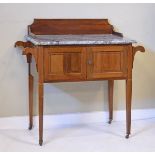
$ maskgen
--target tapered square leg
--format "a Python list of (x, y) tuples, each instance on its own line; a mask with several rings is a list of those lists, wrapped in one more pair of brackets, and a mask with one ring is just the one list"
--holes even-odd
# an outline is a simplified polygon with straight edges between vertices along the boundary
[(31, 130), (33, 126), (33, 77), (30, 73), (29, 75), (29, 130)]
[(113, 92), (114, 84), (114, 80), (108, 80), (108, 95), (109, 109), (109, 120), (108, 122), (110, 125), (113, 119)]
[(127, 79), (126, 82), (126, 138), (129, 138), (129, 136), (131, 132), (131, 107), (132, 93), (132, 79)]
[(43, 143), (43, 84), (41, 83), (40, 82), (38, 87), (39, 89), (39, 145), (42, 145)]
[(33, 125), (33, 77), (31, 73), (31, 69), (32, 55), (31, 54), (27, 54), (26, 57), (27, 57), (28, 69), (28, 81), (29, 95), (29, 127), (28, 127), (30, 131), (32, 129)]

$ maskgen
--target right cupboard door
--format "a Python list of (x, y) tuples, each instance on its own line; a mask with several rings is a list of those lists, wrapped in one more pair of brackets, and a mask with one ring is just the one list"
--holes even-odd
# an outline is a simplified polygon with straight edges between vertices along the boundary
[(91, 47), (87, 48), (87, 79), (99, 79), (116, 78), (126, 78), (127, 76), (127, 64), (128, 46), (114, 45), (110, 45), (112, 46), (105, 46)]

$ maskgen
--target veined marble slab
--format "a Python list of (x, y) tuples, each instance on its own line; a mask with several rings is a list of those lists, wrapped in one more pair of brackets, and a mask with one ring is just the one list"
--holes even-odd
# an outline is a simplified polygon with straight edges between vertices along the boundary
[(25, 36), (26, 40), (31, 42), (35, 45), (98, 45), (115, 44), (127, 44), (136, 43), (136, 41), (134, 40), (129, 39), (122, 37), (116, 36), (118, 35), (108, 34), (87, 34), (85, 35), (29, 35)]

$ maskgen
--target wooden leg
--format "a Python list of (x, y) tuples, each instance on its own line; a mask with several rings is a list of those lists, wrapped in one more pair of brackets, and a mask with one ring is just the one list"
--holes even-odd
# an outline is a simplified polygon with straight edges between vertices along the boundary
[(33, 77), (30, 73), (29, 75), (29, 130), (31, 130), (33, 126)]
[(33, 77), (31, 73), (31, 68), (32, 56), (33, 55), (29, 54), (27, 56), (26, 54), (28, 66), (28, 76), (29, 74), (28, 80), (29, 94), (29, 130), (31, 130), (33, 126)]
[(126, 129), (127, 127), (126, 132), (126, 138), (129, 138), (129, 136), (131, 132), (130, 129), (131, 131), (131, 106), (132, 92), (132, 79), (127, 79), (126, 82)]
[(41, 146), (43, 142), (43, 83), (39, 83), (39, 87), (38, 85), (39, 89), (39, 145)]
[(113, 119), (113, 92), (114, 84), (114, 80), (108, 80), (108, 95), (109, 109), (109, 120), (108, 122), (110, 125)]

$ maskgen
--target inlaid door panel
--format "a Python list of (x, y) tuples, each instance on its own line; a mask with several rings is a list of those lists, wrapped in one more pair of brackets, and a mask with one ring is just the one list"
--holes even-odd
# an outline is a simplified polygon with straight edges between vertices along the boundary
[(45, 63), (44, 69), (45, 81), (57, 81), (62, 80), (60, 81), (71, 80), (82, 80), (86, 79), (86, 52), (84, 48), (80, 47), (49, 47), (44, 49), (44, 59)]
[(107, 78), (114, 77), (125, 77), (127, 74), (127, 48), (126, 48), (122, 46), (118, 46), (112, 45), (114, 46), (106, 46), (96, 47), (92, 47), (87, 50), (91, 51), (87, 53), (87, 78), (90, 79)]

